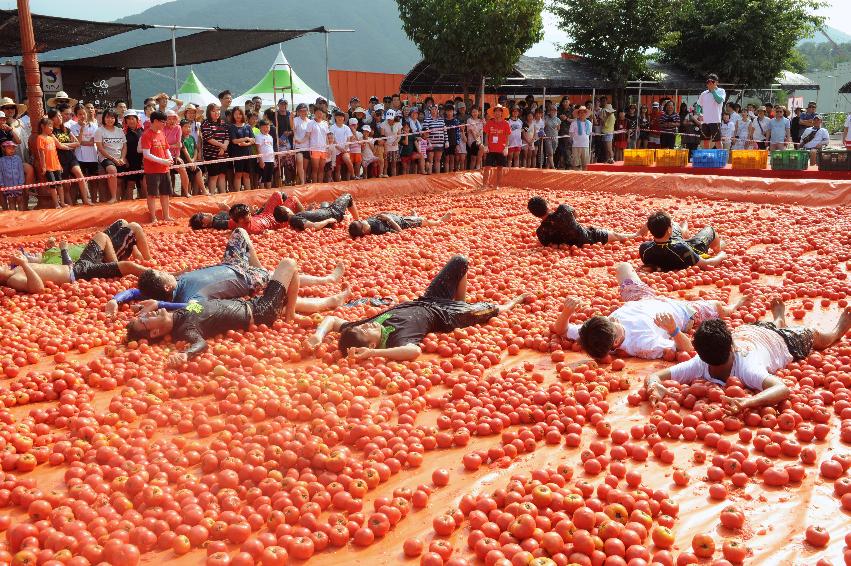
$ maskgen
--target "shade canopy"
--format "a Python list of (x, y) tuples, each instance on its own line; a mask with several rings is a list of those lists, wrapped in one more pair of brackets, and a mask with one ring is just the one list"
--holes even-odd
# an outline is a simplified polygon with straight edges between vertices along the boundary
[[(63, 48), (87, 44), (129, 31), (150, 28), (145, 24), (133, 24), (97, 22), (58, 17), (32, 14), (32, 22), (37, 51), (45, 52)], [(22, 55), (18, 10), (0, 10), (0, 55), (5, 57)]]
[(839, 91), (837, 92), (844, 94), (851, 94), (851, 81), (850, 81), (846, 83), (839, 89)]
[[(256, 96), (261, 98), (263, 107), (275, 106), (278, 99), (283, 97), (292, 105), (291, 110), (300, 103), (313, 104), (320, 95), (302, 80), (288, 62), (288, 61), (280, 48), (275, 60), (267, 73), (252, 87), (233, 101), (233, 105), (243, 105), (248, 100)], [(334, 102), (329, 100), (329, 107), (334, 107)]]
[(219, 102), (218, 98), (208, 90), (194, 72), (192, 69), (178, 90), (177, 97), (185, 104), (192, 103), (197, 105), (203, 109), (207, 104)]
[(775, 83), (779, 85), (784, 90), (790, 91), (805, 90), (820, 90), (820, 85), (815, 83), (810, 79), (803, 75), (789, 71), (782, 71), (779, 76), (775, 79)]
[[(292, 30), (226, 29), (220, 28), (179, 37), (175, 39), (176, 61), (177, 66), (193, 65), (232, 57), (297, 38), (308, 33), (323, 33), (327, 30), (323, 27), (310, 29)], [(53, 62), (64, 66), (100, 66), (131, 69), (171, 67), (174, 62), (171, 38), (163, 41), (142, 45), (118, 52), (77, 59)]]

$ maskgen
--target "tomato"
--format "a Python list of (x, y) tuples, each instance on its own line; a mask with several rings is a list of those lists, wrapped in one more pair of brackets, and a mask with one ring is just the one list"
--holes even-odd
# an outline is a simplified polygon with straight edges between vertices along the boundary
[(805, 540), (811, 545), (817, 548), (821, 548), (826, 547), (830, 539), (830, 533), (825, 529), (818, 526), (808, 526), (805, 532)]
[(404, 541), (403, 546), (403, 551), (405, 556), (412, 557), (420, 556), (422, 554), (424, 545), (421, 539), (415, 538), (409, 538)]
[(303, 537), (298, 537), (292, 540), (287, 550), (289, 555), (298, 560), (307, 560), (314, 554), (315, 548), (314, 542), (310, 537), (302, 536)]
[(449, 471), (445, 469), (441, 468), (435, 470), (432, 474), (432, 482), (435, 486), (442, 487), (448, 485), (450, 477)]
[(720, 513), (720, 521), (723, 526), (730, 529), (740, 529), (743, 527), (745, 519), (743, 512), (737, 506), (728, 506)]
[(260, 564), (263, 566), (286, 566), (288, 562), (288, 552), (281, 546), (273, 545), (265, 548), (260, 556)]
[(666, 549), (672, 547), (674, 542), (674, 536), (670, 528), (662, 526), (656, 526), (652, 532), (652, 538), (654, 545), (660, 548)]
[(452, 516), (448, 514), (442, 514), (444, 515), (439, 515), (433, 519), (433, 529), (438, 535), (447, 536), (451, 534), (456, 529), (456, 523)]
[(738, 564), (744, 562), (749, 550), (741, 543), (734, 540), (726, 540), (722, 546), (722, 552), (725, 559), (733, 563)]
[(710, 535), (701, 533), (694, 536), (691, 545), (695, 555), (700, 558), (711, 558), (715, 551), (716, 546), (714, 541)]

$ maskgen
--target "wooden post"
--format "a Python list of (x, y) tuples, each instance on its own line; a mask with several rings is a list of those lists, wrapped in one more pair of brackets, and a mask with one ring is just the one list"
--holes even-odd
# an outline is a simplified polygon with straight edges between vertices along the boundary
[(43, 94), (40, 84), (40, 72), (29, 4), (29, 0), (17, 0), (20, 31), (22, 60), (27, 88), (27, 96), (28, 112), (33, 133), (30, 137), (30, 155), (35, 159), (38, 153), (35, 149), (38, 137), (38, 123), (44, 115)]

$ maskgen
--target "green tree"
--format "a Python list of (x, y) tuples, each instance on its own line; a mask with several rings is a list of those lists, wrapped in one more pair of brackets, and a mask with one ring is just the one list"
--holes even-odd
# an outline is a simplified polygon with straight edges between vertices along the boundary
[(497, 82), (509, 74), (521, 55), (544, 36), (541, 14), (545, 5), (543, 0), (397, 0), (404, 31), (421, 52), (424, 59), (443, 73), (460, 75), (465, 98), (471, 86), (479, 85), (483, 77)]
[(647, 64), (650, 50), (658, 45), (669, 32), (668, 23), (679, 10), (679, 3), (666, 0), (588, 0), (581, 2), (569, 0), (551, 0), (549, 9), (559, 20), (559, 27), (566, 32), (570, 39), (561, 49), (585, 58), (615, 84), (614, 99), (618, 106), (623, 105), (627, 83), (630, 79), (648, 75)]
[(711, 73), (717, 74), (722, 82), (754, 88), (763, 88), (772, 84), (781, 71), (800, 66), (796, 45), (801, 39), (811, 36), (823, 19), (815, 15), (815, 10), (823, 4), (818, 0), (801, 0), (791, 3), (786, 0), (683, 0), (681, 11), (672, 20), (672, 31), (660, 46), (663, 60), (680, 65), (701, 76)]

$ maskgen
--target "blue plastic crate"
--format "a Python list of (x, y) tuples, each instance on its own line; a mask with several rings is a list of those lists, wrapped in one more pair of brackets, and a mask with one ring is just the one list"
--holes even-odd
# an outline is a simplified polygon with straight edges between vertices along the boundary
[(729, 156), (729, 152), (727, 150), (705, 149), (698, 149), (693, 152), (692, 159), (692, 166), (695, 168), (724, 168), (727, 164)]

